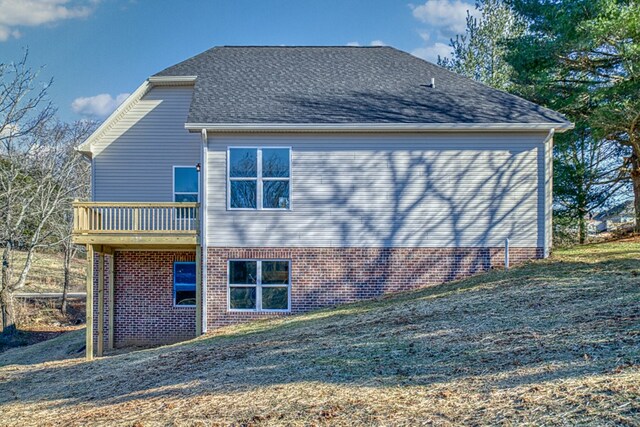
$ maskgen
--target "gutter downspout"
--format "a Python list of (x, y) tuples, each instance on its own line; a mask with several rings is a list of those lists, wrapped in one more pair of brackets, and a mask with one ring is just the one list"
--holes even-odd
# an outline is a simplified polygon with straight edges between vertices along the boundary
[(200, 175), (201, 183), (200, 187), (201, 191), (201, 220), (200, 229), (202, 257), (202, 291), (202, 332), (207, 333), (207, 285), (208, 281), (207, 276), (207, 196), (207, 172), (208, 144), (207, 129), (202, 129), (201, 133), (202, 137), (201, 164), (201, 173)]
[(555, 128), (550, 129), (544, 145), (545, 153), (544, 152), (545, 160), (545, 224), (544, 247), (544, 258), (549, 257), (551, 253), (553, 234), (552, 230), (553, 226), (553, 140), (556, 130)]

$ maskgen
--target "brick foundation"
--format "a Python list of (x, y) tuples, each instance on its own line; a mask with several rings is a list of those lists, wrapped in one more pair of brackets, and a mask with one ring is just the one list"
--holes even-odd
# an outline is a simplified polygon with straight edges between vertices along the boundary
[[(377, 297), (384, 294), (424, 287), (462, 278), (496, 267), (504, 267), (504, 248), (228, 248), (208, 247), (207, 252), (207, 321), (209, 330), (221, 326), (274, 315), (267, 313), (243, 313), (227, 311), (227, 260), (237, 258), (275, 259), (291, 259), (291, 313), (300, 313), (315, 309)], [(515, 265), (531, 259), (544, 258), (543, 248), (510, 248), (510, 264)]]
[[(504, 262), (504, 248), (231, 248), (210, 247), (207, 251), (207, 320), (209, 329), (258, 318), (281, 315), (269, 313), (231, 312), (227, 311), (227, 263), (229, 259), (245, 258), (252, 259), (291, 259), (291, 313), (300, 313), (324, 307), (373, 298), (385, 294), (438, 284), (461, 278), (496, 267), (502, 267)], [(135, 345), (147, 346), (170, 343), (191, 338), (195, 336), (195, 307), (173, 307), (173, 262), (178, 261), (195, 261), (195, 252), (122, 251), (115, 254), (115, 316), (114, 327), (116, 347)], [(543, 257), (543, 248), (510, 248), (510, 260), (513, 265), (532, 259)], [(105, 256), (105, 291), (104, 348), (107, 349), (108, 329), (108, 292), (110, 256)], [(98, 256), (94, 268), (94, 337), (97, 341), (98, 283)]]
[[(195, 252), (127, 251), (118, 251), (115, 255), (114, 341), (116, 347), (135, 345), (145, 346), (171, 343), (195, 337), (195, 307), (174, 307), (173, 302), (173, 262), (178, 261), (195, 261)], [(111, 258), (108, 254), (105, 258), (104, 299), (105, 303), (104, 330), (104, 348), (107, 349), (108, 331), (108, 299), (109, 265)], [(97, 343), (98, 295), (98, 254), (96, 254), (94, 268), (94, 343)]]

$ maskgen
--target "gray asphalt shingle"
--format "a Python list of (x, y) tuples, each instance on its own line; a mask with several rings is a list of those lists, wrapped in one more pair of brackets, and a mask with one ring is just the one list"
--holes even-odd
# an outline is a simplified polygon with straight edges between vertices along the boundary
[[(215, 47), (157, 73), (156, 76), (198, 76), (187, 122), (216, 124), (233, 123), (532, 123), (567, 123), (566, 119), (558, 113), (510, 94), (485, 86), (404, 52), (390, 47), (240, 47)], [(431, 78), (435, 78), (435, 88), (430, 87)]]

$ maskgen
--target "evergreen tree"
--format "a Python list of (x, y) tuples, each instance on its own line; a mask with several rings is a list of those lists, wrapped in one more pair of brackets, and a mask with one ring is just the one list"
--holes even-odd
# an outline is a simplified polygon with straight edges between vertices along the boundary
[(438, 58), (438, 64), (455, 72), (496, 88), (508, 91), (511, 85), (512, 68), (505, 59), (507, 46), (505, 41), (524, 34), (525, 28), (524, 22), (512, 11), (511, 7), (500, 0), (479, 0), (476, 4), (476, 9), (481, 17), (476, 18), (467, 12), (466, 30), (464, 35), (457, 35), (455, 39), (451, 39), (452, 57)]
[[(635, 197), (636, 231), (640, 230), (640, 4), (637, 0), (513, 0), (514, 10), (528, 22), (528, 32), (513, 40), (506, 58), (513, 67), (517, 90), (524, 96), (563, 113), (579, 124), (578, 131), (583, 127), (588, 130), (589, 140), (615, 144), (617, 165), (602, 184), (614, 181), (631, 181)], [(574, 141), (583, 140), (573, 135)]]

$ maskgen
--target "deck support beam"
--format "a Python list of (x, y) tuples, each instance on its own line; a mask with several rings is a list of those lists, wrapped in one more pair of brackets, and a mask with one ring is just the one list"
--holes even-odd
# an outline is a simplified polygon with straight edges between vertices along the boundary
[(104, 283), (104, 275), (105, 271), (104, 266), (104, 260), (105, 256), (103, 251), (99, 253), (98, 282), (98, 299), (97, 340), (97, 356), (102, 357), (104, 353)]
[(93, 278), (94, 254), (93, 245), (87, 245), (87, 262), (86, 269), (87, 267), (86, 292), (86, 360), (89, 361), (93, 360), (94, 355), (93, 354)]
[(196, 336), (202, 335), (202, 326), (203, 322), (202, 315), (202, 307), (203, 303), (202, 298), (202, 247), (197, 245), (196, 250), (196, 312), (195, 316), (196, 332), (195, 330)]
[(113, 251), (111, 255), (109, 266), (109, 296), (108, 305), (109, 309), (108, 316), (108, 350), (114, 350), (114, 332), (115, 290), (115, 251)]

